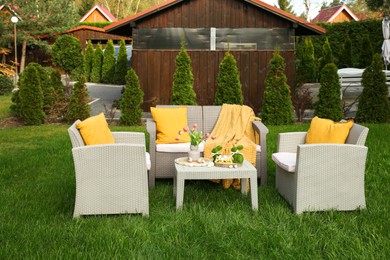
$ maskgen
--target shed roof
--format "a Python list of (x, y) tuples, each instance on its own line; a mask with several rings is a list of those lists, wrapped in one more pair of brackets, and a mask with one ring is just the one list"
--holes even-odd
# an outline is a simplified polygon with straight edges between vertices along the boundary
[[(289, 21), (297, 25), (296, 32), (297, 30), (297, 35), (324, 34), (327, 31), (323, 28), (307, 21), (280, 9), (259, 0), (241, 0), (249, 3)], [(185, 0), (168, 0), (157, 5), (138, 13), (128, 17), (104, 27), (105, 31), (112, 31), (126, 25), (159, 12)]]
[(84, 21), (96, 10), (102, 14), (107, 20), (107, 21), (112, 22), (116, 22), (117, 20), (115, 16), (111, 14), (111, 12), (107, 10), (107, 9), (103, 7), (98, 4), (96, 4), (81, 18), (80, 22), (82, 22)]
[(340, 13), (344, 11), (350, 16), (352, 20), (359, 21), (359, 18), (344, 4), (341, 5), (324, 9), (320, 11), (318, 15), (314, 18), (312, 22), (332, 22)]

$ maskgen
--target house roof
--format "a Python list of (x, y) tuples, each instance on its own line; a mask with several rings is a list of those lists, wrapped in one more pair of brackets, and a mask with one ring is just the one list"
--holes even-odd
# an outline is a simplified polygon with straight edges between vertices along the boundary
[[(313, 34), (313, 32), (317, 34), (322, 34), (327, 31), (323, 28), (307, 21), (280, 9), (259, 0), (241, 0), (247, 2), (267, 11), (287, 20), (293, 23), (297, 24), (297, 29), (303, 32), (302, 34)], [(104, 27), (105, 31), (112, 31), (132, 22), (136, 22), (136, 21), (151, 15), (159, 12), (185, 0), (168, 0), (157, 5), (138, 13)]]
[(109, 11), (105, 8), (97, 4), (96, 4), (81, 18), (80, 22), (84, 22), (95, 10), (99, 11), (109, 22), (115, 22), (117, 21), (116, 17), (113, 16), (110, 11)]
[(332, 22), (341, 12), (345, 11), (353, 20), (358, 21), (359, 21), (359, 18), (344, 4), (337, 6), (328, 8), (321, 10), (317, 16), (311, 21), (314, 22)]
[(6, 10), (5, 9), (9, 11), (12, 15), (17, 17), (20, 20), (22, 20), (20, 16), (19, 16), (15, 10), (8, 5), (0, 5), (0, 11), (4, 10), (2, 9)]
[(104, 32), (106, 31), (102, 28), (100, 28), (92, 26), (80, 25), (82, 26), (79, 26), (72, 28), (68, 30), (67, 29), (67, 33), (69, 33), (81, 30), (88, 30), (93, 31)]

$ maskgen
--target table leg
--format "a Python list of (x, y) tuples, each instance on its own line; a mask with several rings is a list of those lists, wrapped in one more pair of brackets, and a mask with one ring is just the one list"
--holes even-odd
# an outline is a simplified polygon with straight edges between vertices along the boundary
[(176, 188), (177, 186), (177, 179), (176, 175), (177, 177), (177, 172), (176, 172), (173, 177), (173, 195), (176, 196), (177, 196)]
[(183, 205), (184, 193), (185, 179), (179, 178), (177, 175), (176, 177), (176, 209), (182, 208)]
[(258, 195), (257, 180), (257, 176), (253, 177), (255, 178), (250, 178), (250, 189), (252, 205), (252, 209), (254, 210), (258, 210)]
[(245, 195), (247, 195), (247, 183), (249, 179), (250, 178), (242, 178), (240, 179), (241, 189), (241, 193)]

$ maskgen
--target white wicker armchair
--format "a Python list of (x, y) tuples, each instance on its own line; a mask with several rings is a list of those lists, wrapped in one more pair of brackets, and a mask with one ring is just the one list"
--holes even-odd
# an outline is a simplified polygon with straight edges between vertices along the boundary
[(281, 195), (291, 204), (295, 213), (301, 213), (305, 211), (339, 210), (343, 211), (367, 208), (366, 207), (364, 188), (364, 178), (367, 153), (368, 148), (364, 146), (368, 132), (368, 128), (354, 123), (351, 129), (345, 144), (305, 144), (306, 132), (283, 133), (279, 134), (277, 152), (271, 156), (276, 164), (276, 188)]
[(111, 214), (138, 213), (145, 215), (149, 215), (148, 180), (147, 168), (151, 165), (147, 166), (147, 155), (145, 147), (145, 137), (144, 133), (129, 132), (113, 132), (115, 144), (85, 146), (82, 138), (75, 124), (80, 121), (76, 121), (68, 130), (71, 141), (73, 147), (72, 152), (75, 166), (76, 182), (76, 195), (74, 212), (73, 217), (75, 218), (81, 215)]

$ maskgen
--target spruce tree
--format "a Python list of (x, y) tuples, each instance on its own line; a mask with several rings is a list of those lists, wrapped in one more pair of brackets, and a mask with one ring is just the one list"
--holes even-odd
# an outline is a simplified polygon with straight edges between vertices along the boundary
[(261, 120), (267, 124), (274, 125), (281, 125), (290, 124), (295, 122), (293, 107), (290, 95), (290, 89), (287, 83), (287, 79), (285, 73), (285, 63), (283, 57), (279, 53), (279, 51), (275, 51), (271, 60), (269, 64), (269, 71), (266, 77), (265, 84), (265, 88), (262, 109), (260, 114)]
[(305, 83), (312, 82), (316, 82), (316, 66), (314, 54), (314, 48), (311, 39), (307, 37), (303, 37), (301, 43), (297, 45), (296, 51), (295, 62), (296, 71), (295, 78), (295, 85), (301, 85)]
[(71, 123), (78, 119), (83, 120), (89, 117), (90, 115), (90, 107), (88, 103), (89, 99), (89, 96), (87, 88), (85, 84), (86, 81), (84, 76), (81, 76), (75, 84), (73, 88), (73, 90), (70, 101), (69, 110), (67, 117), (68, 122)]
[(91, 76), (93, 62), (94, 50), (91, 40), (88, 40), (88, 44), (87, 45), (85, 54), (84, 59), (84, 64), (85, 76), (88, 83), (90, 80), (90, 74)]
[(115, 73), (115, 55), (114, 57), (115, 51), (113, 43), (113, 42), (110, 38), (107, 43), (103, 55), (103, 59), (101, 75), (101, 82), (108, 84), (113, 83), (113, 81)]
[(343, 46), (341, 56), (339, 62), (339, 66), (340, 68), (347, 67), (352, 67), (352, 43), (350, 38), (347, 33)]
[(370, 39), (368, 34), (365, 34), (362, 39), (361, 46), (361, 50), (359, 58), (359, 68), (365, 68), (371, 65), (373, 57), (373, 51)]
[(41, 86), (41, 82), (39, 72), (37, 68), (34, 64), (30, 63), (26, 68), (24, 72), (20, 76), (19, 89), (18, 99), (19, 97), (20, 110), (19, 110), (21, 118), (26, 125), (39, 125), (43, 123), (45, 119), (45, 114), (43, 110), (43, 94)]
[(196, 105), (196, 94), (193, 88), (193, 84), (194, 80), (192, 72), (191, 61), (189, 56), (184, 47), (184, 40), (182, 40), (181, 45), (181, 49), (179, 53), (176, 57), (176, 68), (175, 72), (173, 76), (172, 97), (172, 105)]
[(43, 95), (43, 108), (46, 115), (53, 104), (55, 102), (54, 97), (54, 90), (51, 84), (49, 72), (48, 74), (48, 68), (44, 68), (39, 64), (33, 62), (29, 64), (29, 66), (33, 66), (37, 69)]
[(81, 66), (83, 62), (82, 48), (79, 40), (73, 36), (67, 35), (63, 35), (56, 40), (52, 48), (52, 60), (54, 64), (58, 66), (68, 74), (69, 74), (75, 69)]
[(243, 105), (243, 96), (241, 87), (240, 76), (236, 61), (233, 55), (226, 51), (224, 59), (221, 62), (219, 66), (219, 72), (217, 78), (217, 82), (215, 98), (214, 103), (215, 105), (230, 104), (236, 104)]
[(92, 65), (92, 69), (90, 77), (90, 81), (96, 83), (100, 83), (101, 81), (102, 64), (103, 60), (103, 54), (102, 47), (100, 43), (98, 43), (98, 44), (95, 51), (94, 52)]
[(121, 110), (120, 124), (125, 125), (135, 125), (141, 123), (142, 113), (141, 105), (143, 102), (143, 98), (144, 94), (140, 86), (139, 79), (135, 71), (131, 68), (127, 71), (126, 80), (126, 85), (124, 89), (120, 103), (120, 112)]
[(320, 86), (318, 97), (318, 101), (315, 105), (314, 115), (322, 118), (326, 118), (330, 119), (334, 121), (340, 121), (343, 117), (343, 113), (341, 97), (341, 87), (337, 70), (337, 66), (333, 63), (329, 63), (322, 69), (321, 73)]
[(128, 64), (127, 58), (127, 54), (125, 42), (126, 41), (122, 40), (120, 42), (120, 46), (116, 63), (116, 67), (115, 71), (114, 82), (116, 84), (123, 85), (126, 83), (126, 79), (125, 79), (127, 72), (127, 62)]
[(389, 93), (388, 88), (386, 84), (386, 76), (383, 71), (383, 65), (382, 56), (379, 54), (375, 54), (371, 65), (365, 69), (363, 73), (362, 78), (363, 91), (359, 99), (358, 108), (356, 115), (355, 120), (359, 122), (372, 123), (387, 123), (390, 118), (390, 106), (388, 98)]
[(320, 74), (321, 76), (321, 71), (324, 66), (329, 63), (334, 63), (334, 59), (333, 54), (328, 38), (326, 38), (322, 48), (322, 56), (319, 60), (319, 66), (318, 71)]

